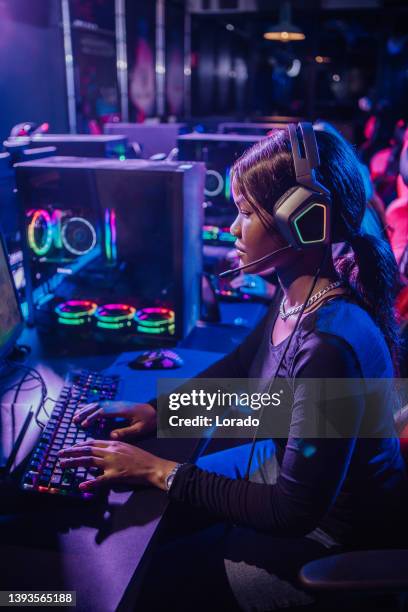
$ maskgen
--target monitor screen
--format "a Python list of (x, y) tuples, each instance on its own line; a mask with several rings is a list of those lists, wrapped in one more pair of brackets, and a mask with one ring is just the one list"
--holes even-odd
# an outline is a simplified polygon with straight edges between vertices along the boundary
[(284, 122), (268, 123), (234, 122), (227, 122), (223, 123), (220, 123), (218, 127), (218, 132), (224, 134), (258, 135), (264, 136), (266, 137), (273, 129), (284, 129), (288, 124)]
[(0, 304), (0, 361), (5, 357), (12, 347), (21, 332), (23, 321), (8, 260), (7, 254), (5, 250), (4, 242), (0, 235), (0, 293), (1, 297)]
[(233, 201), (231, 187), (231, 168), (238, 157), (254, 144), (263, 138), (259, 135), (209, 134), (198, 134), (194, 133), (180, 136), (178, 140), (179, 159), (189, 161), (203, 161), (206, 166), (206, 174), (204, 194), (205, 198), (205, 222), (207, 227), (212, 225), (218, 227), (229, 226), (237, 214)]
[(163, 153), (168, 155), (173, 148), (177, 146), (177, 139), (180, 133), (184, 132), (186, 128), (185, 124), (181, 123), (157, 124), (118, 123), (107, 123), (104, 128), (106, 134), (126, 136), (130, 144), (136, 143), (140, 145), (143, 159), (149, 159), (153, 154)]

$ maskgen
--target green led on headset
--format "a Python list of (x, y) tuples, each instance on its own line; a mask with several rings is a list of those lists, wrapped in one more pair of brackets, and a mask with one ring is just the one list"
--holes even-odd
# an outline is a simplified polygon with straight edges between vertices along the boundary
[[(293, 221), (294, 226), (300, 241), (303, 244), (316, 244), (324, 242), (326, 240), (327, 232), (327, 208), (325, 205), (318, 203), (313, 203), (300, 213)], [(311, 240), (305, 240), (302, 236), (301, 230), (298, 225), (299, 220), (311, 210), (315, 207), (323, 208), (323, 210), (322, 237)]]

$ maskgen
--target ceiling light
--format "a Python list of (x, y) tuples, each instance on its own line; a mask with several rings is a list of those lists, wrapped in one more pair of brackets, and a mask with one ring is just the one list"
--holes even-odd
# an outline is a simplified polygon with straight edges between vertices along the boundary
[(264, 39), (285, 42), (297, 41), (305, 39), (305, 34), (296, 26), (291, 21), (291, 6), (289, 1), (284, 1), (280, 10), (280, 14), (279, 23), (275, 26), (271, 27), (268, 32), (264, 33)]

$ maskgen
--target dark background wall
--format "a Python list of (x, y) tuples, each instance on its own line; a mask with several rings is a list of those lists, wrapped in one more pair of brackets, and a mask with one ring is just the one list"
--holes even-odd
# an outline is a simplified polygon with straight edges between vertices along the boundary
[(71, 24), (75, 89), (77, 131), (85, 133), (97, 133), (101, 131), (104, 122), (111, 121), (120, 117), (119, 90), (117, 76), (116, 29), (115, 20), (115, 0), (70, 0), (70, 18)]
[[(360, 116), (359, 99), (366, 97), (375, 105), (385, 101), (395, 117), (408, 115), (408, 3), (377, 0), (371, 9), (341, 10), (335, 0), (293, 0), (293, 21), (307, 33), (305, 42), (286, 44), (264, 41), (263, 32), (279, 20), (279, 2), (272, 0), (258, 1), (259, 11), (245, 14), (193, 14), (192, 19), (192, 41), (191, 109), (194, 117), (227, 116), (241, 118), (279, 114), (350, 121)], [(14, 124), (26, 120), (39, 122), (48, 121), (52, 132), (68, 131), (63, 40), (59, 0), (0, 0), (0, 140), (4, 139)], [(128, 46), (129, 95), (130, 120), (139, 120), (156, 115), (155, 32), (155, 0), (126, 0), (126, 23)], [(84, 37), (106, 36), (114, 50), (114, 0), (70, 0), (73, 25), (74, 61), (77, 90), (78, 130), (88, 131), (87, 122), (90, 116), (108, 115), (119, 110), (114, 57), (106, 57), (110, 70), (101, 64), (104, 104), (97, 113), (92, 105), (91, 87), (81, 87), (86, 72), (78, 44), (78, 37), (82, 31), (76, 20), (96, 24), (99, 32), (84, 29)], [(166, 112), (183, 119), (183, 24), (185, 5), (184, 0), (166, 0)], [(298, 76), (288, 76), (295, 60), (302, 62)], [(319, 55), (331, 58), (329, 63), (317, 64), (314, 58)]]
[(167, 0), (165, 7), (165, 60), (166, 64), (165, 85), (165, 114), (182, 118), (184, 114), (184, 34), (185, 4), (184, 0)]
[(129, 103), (129, 117), (131, 121), (142, 121), (146, 118), (155, 116), (157, 110), (156, 105), (156, 74), (155, 70), (156, 52), (155, 28), (156, 24), (156, 2), (152, 0), (148, 2), (144, 0), (126, 0), (126, 30), (129, 84), (128, 83)]
[[(396, 117), (408, 114), (408, 3), (377, 2), (370, 8), (340, 9), (341, 2), (332, 2), (333, 9), (327, 8), (327, 2), (293, 0), (292, 20), (306, 35), (305, 41), (286, 43), (264, 40), (263, 33), (279, 22), (279, 2), (259, 2), (259, 11), (245, 14), (227, 13), (194, 14), (192, 18), (192, 113), (196, 116), (216, 115), (255, 116), (280, 115), (333, 118), (347, 121), (359, 115), (359, 99), (368, 97), (374, 105), (386, 101)], [(316, 62), (318, 56), (325, 58), (323, 63)], [(296, 67), (301, 66), (296, 75)]]
[(54, 0), (0, 0), (0, 143), (9, 133), (10, 129), (14, 124), (26, 120), (38, 122), (48, 121), (52, 132), (68, 131), (68, 124), (66, 104), (65, 73), (63, 39), (60, 23), (59, 3)]

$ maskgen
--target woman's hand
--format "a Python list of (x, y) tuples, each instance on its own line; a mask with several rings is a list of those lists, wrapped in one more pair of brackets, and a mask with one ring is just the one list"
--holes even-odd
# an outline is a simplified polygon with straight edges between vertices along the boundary
[(74, 422), (84, 428), (88, 427), (96, 421), (102, 419), (107, 419), (120, 417), (128, 420), (128, 426), (116, 429), (111, 432), (110, 437), (117, 440), (144, 435), (155, 431), (157, 424), (157, 417), (156, 410), (150, 404), (121, 401), (104, 401), (102, 402), (95, 402), (87, 404), (77, 411), (74, 417)]
[(92, 491), (102, 486), (150, 484), (166, 491), (165, 481), (169, 473), (178, 464), (160, 458), (132, 445), (123, 442), (113, 441), (94, 440), (79, 443), (69, 448), (63, 449), (58, 453), (62, 468), (74, 468), (78, 467), (95, 468), (101, 472), (95, 479), (83, 482), (78, 487), (83, 491)]

